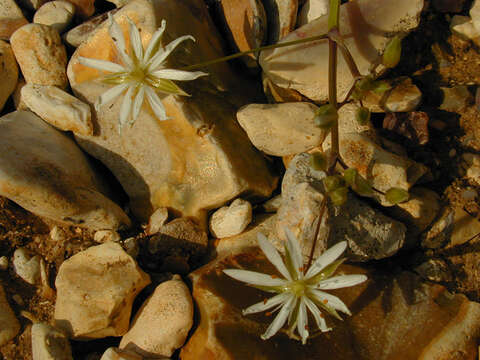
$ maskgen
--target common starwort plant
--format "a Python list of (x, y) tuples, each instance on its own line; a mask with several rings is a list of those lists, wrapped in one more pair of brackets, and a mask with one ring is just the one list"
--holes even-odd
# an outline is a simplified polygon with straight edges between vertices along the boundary
[(262, 273), (237, 269), (227, 269), (223, 272), (233, 278), (264, 291), (278, 294), (270, 298), (253, 305), (243, 310), (243, 316), (268, 310), (272, 313), (280, 310), (261, 338), (265, 340), (270, 338), (278, 332), (288, 320), (288, 333), (293, 334), (295, 327), (304, 345), (309, 335), (307, 309), (311, 312), (320, 330), (326, 332), (331, 330), (327, 325), (323, 314), (320, 309), (337, 318), (342, 320), (337, 311), (350, 315), (349, 309), (339, 298), (324, 291), (334, 289), (349, 287), (359, 284), (367, 280), (367, 276), (358, 274), (332, 276), (344, 259), (337, 260), (347, 247), (347, 243), (342, 241), (326, 251), (314, 261), (308, 269), (304, 268), (303, 259), (299, 245), (297, 240), (290, 230), (286, 228), (287, 241), (285, 245), (285, 261), (283, 261), (279, 253), (263, 234), (258, 234), (258, 242), (261, 249), (267, 258), (284, 278)]
[(168, 119), (165, 109), (157, 93), (189, 96), (171, 80), (184, 81), (193, 80), (209, 74), (199, 71), (193, 72), (181, 70), (164, 68), (164, 62), (179, 44), (186, 40), (196, 41), (191, 35), (184, 35), (174, 40), (164, 47), (160, 43), (166, 27), (166, 21), (162, 20), (160, 28), (153, 35), (145, 51), (144, 51), (139, 31), (135, 24), (128, 18), (129, 29), (130, 51), (127, 52), (126, 42), (122, 30), (111, 14), (109, 14), (109, 33), (114, 42), (118, 54), (123, 64), (98, 59), (79, 57), (78, 61), (82, 64), (109, 73), (102, 78), (103, 82), (115, 85), (99, 97), (95, 104), (95, 109), (113, 100), (125, 92), (120, 111), (119, 126), (119, 131), (128, 123), (133, 124), (137, 118), (146, 97), (153, 111), (158, 119), (163, 121)]

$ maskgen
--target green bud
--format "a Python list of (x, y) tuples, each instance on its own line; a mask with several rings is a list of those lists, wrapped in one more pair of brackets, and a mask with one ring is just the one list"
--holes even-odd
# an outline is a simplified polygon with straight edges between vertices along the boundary
[(322, 129), (326, 130), (331, 128), (337, 122), (338, 118), (338, 113), (334, 106), (330, 104), (325, 104), (317, 109), (314, 120), (315, 124)]
[(383, 54), (383, 60), (382, 58), (383, 65), (384, 65), (388, 68), (392, 68), (394, 67), (399, 63), (402, 49), (401, 48), (401, 40), (399, 36), (396, 36), (391, 39), (387, 45)]
[(320, 152), (315, 152), (310, 155), (310, 166), (315, 170), (326, 170), (327, 166), (327, 160), (325, 156), (325, 155)]
[(381, 95), (392, 88), (390, 84), (387, 82), (382, 80), (380, 81), (376, 81), (372, 90), (375, 93), (379, 95)]
[(352, 93), (351, 96), (351, 97), (353, 100), (362, 101), (365, 97), (365, 92), (362, 91), (357, 88), (355, 88)]
[(393, 204), (397, 204), (408, 201), (409, 197), (409, 195), (408, 191), (398, 188), (390, 188), (385, 194), (387, 201)]
[(357, 170), (354, 168), (349, 168), (344, 171), (344, 179), (347, 185), (351, 187), (354, 187), (356, 183), (356, 178), (358, 174)]
[(362, 92), (369, 91), (373, 90), (374, 86), (374, 81), (372, 77), (370, 76), (366, 76), (357, 81), (355, 86), (356, 88), (357, 89)]
[(373, 194), (373, 190), (369, 182), (362, 177), (355, 168), (350, 168), (344, 171), (344, 179), (347, 184), (357, 193), (362, 196), (370, 196)]
[(364, 107), (359, 107), (356, 112), (356, 118), (357, 122), (361, 125), (365, 125), (366, 124), (370, 121), (371, 115), (370, 110)]
[(347, 187), (340, 187), (330, 192), (329, 193), (330, 199), (331, 199), (334, 205), (338, 206), (342, 205), (347, 201), (348, 189)]
[(341, 177), (337, 175), (333, 175), (335, 176), (329, 176), (323, 179), (323, 183), (327, 192), (331, 192), (340, 187), (343, 186), (343, 181)]

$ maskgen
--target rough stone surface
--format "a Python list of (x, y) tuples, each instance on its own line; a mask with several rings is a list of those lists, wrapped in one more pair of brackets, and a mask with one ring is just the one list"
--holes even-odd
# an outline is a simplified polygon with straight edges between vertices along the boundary
[(228, 206), (222, 207), (213, 213), (209, 221), (209, 227), (212, 235), (218, 238), (222, 238), (236, 235), (242, 232), (252, 220), (252, 207), (250, 203), (242, 199), (236, 199)]
[(329, 0), (306, 0), (301, 9), (298, 16), (297, 23), (298, 27), (302, 26), (324, 15), (328, 14)]
[(33, 255), (24, 248), (19, 248), (14, 252), (13, 259), (13, 264), (16, 275), (17, 275), (29, 284), (34, 285), (39, 284), (41, 279), (40, 270), (40, 263), (45, 261), (38, 255), (31, 256)]
[(271, 44), (277, 43), (281, 39), (287, 35), (294, 29), (296, 21), (298, 8), (298, 0), (264, 0), (263, 2), (265, 9), (267, 18), (268, 30), (268, 43)]
[(93, 135), (93, 124), (91, 118), (91, 111), (89, 106), (71, 95), (55, 86), (26, 84), (21, 90), (21, 100), (25, 106), (35, 113), (45, 121), (59, 129), (65, 131), (72, 131), (75, 133), (83, 135)]
[(77, 26), (65, 33), (63, 37), (65, 42), (69, 45), (73, 47), (77, 47), (84, 41), (96, 30), (99, 25), (107, 19), (109, 13), (114, 14), (117, 10), (113, 10), (90, 18), (81, 24)]
[(0, 79), (2, 79), (0, 86), (0, 111), (2, 110), (6, 102), (9, 97), (14, 91), (17, 84), (18, 78), (18, 69), (16, 61), (10, 45), (4, 41), (0, 40)]
[(132, 352), (118, 349), (117, 348), (109, 347), (104, 353), (100, 359), (101, 360), (142, 360), (145, 359), (141, 356)]
[(281, 194), (270, 199), (264, 203), (262, 204), (262, 208), (268, 213), (273, 213), (277, 212), (280, 207), (282, 203), (282, 198)]
[(123, 336), (119, 346), (121, 349), (132, 350), (146, 357), (159, 356), (170, 357), (176, 349), (180, 348), (184, 343), (190, 329), (193, 324), (193, 304), (190, 292), (179, 276), (175, 276), (172, 280), (167, 281), (157, 286), (154, 292), (144, 303), (136, 315), (128, 332)]
[(280, 332), (268, 341), (261, 340), (260, 336), (273, 319), (263, 314), (242, 316), (241, 310), (271, 295), (227, 277), (221, 270), (228, 268), (240, 268), (271, 273), (274, 267), (267, 263), (259, 251), (254, 250), (215, 261), (192, 273), (193, 294), (200, 313), (200, 324), (181, 353), (182, 360), (205, 358), (226, 359), (260, 358), (266, 359), (315, 359), (349, 360), (366, 359), (475, 359), (477, 355), (477, 337), (480, 332), (480, 304), (468, 301), (465, 296), (449, 294), (443, 286), (423, 283), (418, 277), (408, 272), (385, 273), (344, 265), (338, 270), (344, 273), (366, 273), (370, 280), (358, 286), (337, 290), (333, 293), (342, 299), (354, 315), (338, 322), (327, 315), (327, 324), (333, 326), (333, 331), (310, 339), (306, 345), (288, 338), (284, 333)]
[(21, 10), (18, 6), (14, 0), (0, 0), (0, 39), (9, 40), (11, 35), (19, 28), (28, 23), (23, 14)]
[(64, 331), (72, 338), (91, 339), (109, 336), (121, 336), (127, 333), (133, 300), (142, 289), (151, 282), (149, 276), (140, 269), (133, 258), (123, 251), (119, 244), (111, 242), (91, 247), (71, 257), (60, 266), (55, 282), (57, 290), (57, 298), (55, 306), (55, 320), (56, 326)]
[(15, 31), (10, 40), (13, 51), (18, 62), (23, 75), (27, 83), (42, 85), (53, 85), (62, 88), (66, 88), (68, 84), (66, 73), (67, 58), (65, 48), (57, 31), (50, 26), (38, 24), (28, 24)]
[(442, 209), (438, 217), (434, 222), (431, 227), (427, 232), (422, 235), (421, 243), (423, 247), (435, 249), (439, 248), (446, 243), (449, 239), (451, 235), (453, 228), (455, 212), (451, 208), (447, 207)]
[(462, 165), (465, 167), (466, 171), (466, 177), (473, 181), (475, 183), (480, 185), (480, 155), (471, 153), (466, 153), (462, 155), (464, 162)]
[(0, 195), (7, 197), (26, 209), (40, 216), (64, 223), (94, 229), (116, 229), (125, 225), (129, 225), (130, 221), (121, 208), (106, 197), (103, 188), (100, 178), (94, 173), (86, 157), (72, 140), (43, 121), (33, 113), (25, 111), (18, 111), (4, 116), (0, 120), (0, 152), (7, 155), (0, 156)]
[(33, 360), (73, 360), (69, 340), (62, 332), (47, 324), (43, 323), (36, 323), (31, 327), (32, 349), (32, 354)]
[[(269, 196), (276, 182), (266, 165), (264, 158), (255, 150), (234, 118), (238, 106), (231, 105), (241, 101), (245, 88), (232, 97), (234, 87), (242, 85), (242, 80), (235, 76), (224, 63), (203, 68), (210, 76), (181, 85), (192, 97), (167, 96), (162, 100), (170, 121), (157, 121), (148, 105), (144, 105), (136, 122), (118, 134), (118, 118), (122, 99), (118, 98), (111, 105), (102, 107), (96, 114), (98, 129), (93, 137), (77, 136), (77, 140), (82, 148), (105, 164), (115, 175), (129, 196), (133, 213), (141, 220), (146, 222), (155, 209), (165, 206), (184, 216), (191, 216), (200, 221), (205, 220), (206, 210), (216, 208), (243, 193), (258, 197)], [(186, 2), (159, 0), (137, 0), (129, 2), (114, 15), (121, 27), (127, 27), (126, 15), (140, 27), (144, 46), (164, 18), (168, 25), (164, 38), (166, 42), (185, 34), (191, 34), (197, 39), (196, 43), (186, 42), (169, 59), (172, 63), (165, 66), (175, 68), (222, 56), (218, 40), (203, 1), (197, 0)], [(78, 64), (78, 56), (115, 61), (116, 57), (113, 42), (107, 32), (105, 23), (88, 40), (78, 47), (69, 64), (68, 71), (71, 86), (79, 98), (93, 104), (99, 95), (108, 89), (109, 85), (98, 82), (98, 71)]]
[(77, 14), (82, 18), (86, 18), (91, 16), (95, 11), (95, 9), (94, 0), (67, 0), (70, 2), (75, 5), (76, 11)]
[(59, 1), (50, 1), (40, 7), (36, 12), (33, 19), (34, 23), (48, 25), (52, 27), (60, 33), (61, 33), (68, 27), (72, 20), (75, 13), (75, 5), (69, 2), (65, 1)]
[(94, 237), (94, 241), (98, 243), (103, 243), (111, 241), (115, 242), (119, 242), (121, 239), (120, 235), (115, 231), (111, 230), (100, 230), (95, 232)]
[[(345, 44), (349, 49), (362, 75), (367, 75), (374, 63), (378, 63), (386, 45), (394, 34), (405, 34), (418, 25), (420, 13), (424, 4), (423, 0), (407, 0), (399, 3), (395, 0), (383, 0), (379, 1), (363, 0), (346, 2), (341, 5), (339, 27), (342, 34), (346, 35)], [(263, 51), (260, 56), (260, 65), (269, 78), (278, 86), (294, 89), (314, 101), (324, 101), (328, 99), (328, 65), (328, 40), (321, 40), (309, 45), (303, 44)], [(297, 29), (281, 40), (282, 42), (291, 41), (327, 33), (328, 23), (327, 16), (323, 16)], [(339, 101), (343, 100), (353, 83), (353, 78), (342, 56), (338, 56), (337, 89)], [(380, 65), (376, 70), (381, 73), (384, 69)]]
[(157, 209), (151, 216), (149, 220), (148, 224), (145, 230), (147, 235), (152, 235), (160, 231), (161, 227), (165, 224), (168, 219), (169, 214), (168, 213), (168, 209), (164, 207)]
[(270, 155), (279, 156), (283, 156), (295, 154), (308, 150), (322, 143), (325, 137), (326, 132), (315, 125), (314, 120), (317, 107), (310, 103), (284, 103), (282, 104), (251, 104), (241, 108), (237, 113), (237, 118), (242, 128), (246, 131), (249, 138), (258, 149)]
[(0, 283), (0, 346), (2, 346), (16, 336), (20, 330), (20, 324), (6, 299), (5, 291)]

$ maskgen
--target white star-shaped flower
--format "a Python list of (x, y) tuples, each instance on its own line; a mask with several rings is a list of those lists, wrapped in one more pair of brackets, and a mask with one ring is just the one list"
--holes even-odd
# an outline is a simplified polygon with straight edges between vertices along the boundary
[(119, 64), (104, 60), (82, 57), (78, 57), (78, 61), (83, 65), (111, 73), (103, 77), (104, 82), (116, 85), (101, 95), (95, 103), (95, 109), (109, 102), (126, 92), (120, 109), (119, 130), (130, 121), (130, 125), (137, 120), (145, 95), (153, 111), (159, 120), (168, 120), (165, 109), (156, 91), (168, 94), (188, 96), (185, 92), (178, 87), (172, 80), (181, 81), (193, 80), (209, 74), (199, 71), (193, 72), (164, 68), (163, 65), (165, 60), (180, 43), (188, 39), (196, 41), (191, 35), (182, 36), (174, 40), (163, 48), (160, 43), (166, 27), (166, 21), (162, 20), (160, 28), (154, 33), (145, 51), (144, 51), (139, 31), (134, 23), (128, 17), (130, 44), (130, 55), (127, 51), (125, 39), (122, 30), (111, 14), (109, 14), (109, 33), (115, 44), (117, 51), (123, 64)]
[(223, 272), (233, 278), (265, 291), (278, 294), (269, 299), (253, 305), (242, 311), (244, 315), (270, 310), (270, 313), (280, 310), (261, 338), (265, 340), (276, 334), (288, 320), (289, 331), (292, 335), (296, 327), (304, 345), (309, 336), (307, 308), (312, 314), (319, 329), (323, 332), (330, 331), (320, 309), (341, 320), (338, 311), (351, 315), (347, 307), (339, 298), (324, 291), (334, 289), (354, 286), (367, 280), (367, 276), (359, 274), (332, 276), (344, 259), (337, 260), (347, 247), (347, 243), (343, 241), (330, 248), (315, 260), (308, 270), (304, 269), (301, 251), (297, 240), (290, 230), (286, 229), (287, 241), (285, 245), (285, 263), (275, 248), (266, 238), (263, 234), (258, 234), (258, 243), (267, 258), (275, 267), (284, 278), (257, 272), (235, 269), (227, 269)]

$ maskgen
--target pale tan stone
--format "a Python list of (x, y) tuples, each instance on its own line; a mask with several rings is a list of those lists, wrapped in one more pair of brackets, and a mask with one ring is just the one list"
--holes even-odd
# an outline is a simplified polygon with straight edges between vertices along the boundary
[(103, 243), (112, 241), (114, 242), (118, 242), (121, 240), (121, 236), (116, 231), (110, 230), (100, 230), (95, 232), (94, 237), (94, 241), (98, 243)]
[(13, 266), (16, 274), (21, 278), (28, 283), (32, 285), (38, 285), (40, 282), (40, 263), (45, 261), (38, 255), (34, 255), (29, 252), (24, 248), (19, 248), (15, 250), (13, 257)]
[(9, 40), (11, 35), (19, 28), (28, 23), (23, 14), (21, 10), (18, 6), (14, 0), (0, 0), (0, 39)]
[(92, 123), (90, 106), (79, 100), (73, 96), (55, 86), (27, 84), (21, 88), (21, 102), (45, 121), (59, 129), (65, 131), (71, 131), (78, 134), (85, 135), (93, 135), (93, 123)]
[(176, 349), (181, 347), (184, 343), (187, 337), (189, 331), (193, 324), (193, 304), (190, 291), (177, 274), (173, 279), (160, 284), (142, 306), (136, 315), (128, 332), (123, 336), (119, 346), (121, 349), (132, 350), (146, 357), (156, 356), (157, 357), (161, 356), (170, 357)]
[(7, 301), (6, 297), (5, 292), (2, 285), (0, 283), (0, 346), (2, 346), (9, 341), (15, 337), (18, 333), (20, 329), (20, 324), (10, 306)]
[(23, 75), (27, 83), (42, 85), (54, 85), (62, 88), (66, 88), (68, 84), (66, 73), (67, 60), (65, 47), (62, 43), (58, 32), (50, 26), (38, 24), (28, 24), (15, 31), (10, 40), (12, 48)]
[(56, 326), (66, 332), (69, 336), (74, 338), (91, 339), (109, 336), (121, 336), (127, 333), (132, 304), (136, 296), (144, 287), (150, 283), (150, 277), (139, 268), (134, 259), (125, 252), (118, 243), (108, 242), (101, 245), (91, 247), (78, 253), (61, 264), (55, 283), (57, 290), (57, 300), (55, 306), (55, 320)]
[(18, 69), (16, 61), (10, 45), (4, 41), (0, 40), (0, 80), (1, 78), (0, 87), (0, 112), (3, 108), (5, 103), (9, 97), (14, 91), (17, 84), (18, 78)]
[(161, 207), (154, 212), (150, 218), (147, 226), (145, 230), (148, 235), (152, 235), (160, 231), (161, 227), (167, 222), (169, 214), (168, 213), (168, 209), (164, 207)]
[(75, 7), (72, 3), (65, 1), (50, 1), (41, 6), (36, 12), (33, 19), (34, 23), (48, 25), (52, 27), (61, 33), (68, 27), (72, 20), (75, 13)]
[(329, 0), (306, 0), (301, 9), (298, 16), (297, 23), (298, 27), (302, 26), (324, 15), (328, 14)]
[(81, 24), (73, 28), (63, 35), (64, 41), (69, 45), (73, 47), (77, 47), (91, 35), (101, 23), (107, 19), (109, 13), (113, 14), (117, 10), (113, 10), (90, 18)]
[(243, 231), (252, 220), (252, 207), (250, 203), (242, 199), (236, 199), (228, 206), (222, 207), (213, 213), (209, 221), (209, 226), (211, 234), (217, 238), (222, 238), (237, 235)]
[(33, 360), (73, 360), (70, 344), (68, 339), (64, 333), (45, 323), (36, 323), (31, 327), (32, 351)]
[(268, 26), (268, 44), (274, 44), (287, 35), (294, 29), (297, 18), (298, 4), (298, 0), (265, 0), (263, 2), (267, 16)]
[(129, 351), (121, 350), (117, 348), (110, 347), (105, 351), (100, 360), (141, 360), (145, 359), (143, 357), (139, 355)]

